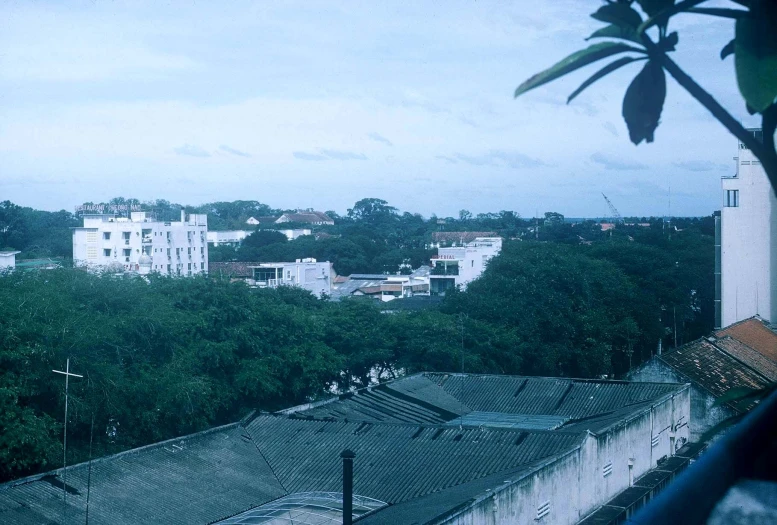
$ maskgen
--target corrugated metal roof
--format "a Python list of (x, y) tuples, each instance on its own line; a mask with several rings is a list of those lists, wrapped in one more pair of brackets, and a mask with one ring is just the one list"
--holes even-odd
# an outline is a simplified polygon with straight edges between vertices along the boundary
[(486, 428), (445, 428), (410, 425), (392, 425), (337, 421), (314, 421), (267, 415), (256, 418), (246, 429), (288, 492), (325, 491), (340, 491), (342, 468), (338, 454), (346, 448), (356, 452), (354, 467), (354, 493), (392, 503), (398, 503), (570, 450), (582, 441), (583, 435), (551, 432), (521, 432), (510, 430)]
[[(217, 430), (165, 442), (92, 461), (89, 519), (93, 523), (139, 524), (150, 523), (183, 524), (206, 523), (227, 517), (286, 494), (244, 430), (234, 424)], [(0, 508), (0, 523), (60, 523), (63, 515), (61, 479), (58, 475), (54, 480), (58, 487), (41, 476), (0, 486), (0, 495), (5, 503)], [(86, 506), (88, 463), (67, 468), (67, 485), (73, 489), (67, 496), (67, 516), (69, 522), (84, 523)], [(25, 508), (24, 512), (12, 506), (14, 501)]]

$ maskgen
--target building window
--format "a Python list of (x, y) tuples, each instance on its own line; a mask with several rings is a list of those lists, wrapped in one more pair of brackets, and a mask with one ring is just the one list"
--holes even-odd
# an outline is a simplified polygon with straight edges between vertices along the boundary
[(103, 251), (103, 255), (106, 257), (110, 257), (111, 253), (111, 249), (104, 249)]
[(191, 263), (188, 263), (188, 270), (191, 271)]
[(111, 233), (109, 232), (104, 232), (103, 235), (103, 239), (106, 240), (110, 240), (111, 236)]
[(200, 269), (203, 270), (204, 270), (204, 263), (200, 263), (201, 265)]
[(131, 254), (131, 249), (125, 249), (124, 248), (123, 253), (125, 257), (129, 257)]
[(90, 259), (96, 259), (97, 257), (97, 248), (93, 246), (88, 246), (87, 249), (87, 258)]
[(725, 201), (725, 207), (739, 207), (739, 190), (726, 190)]
[(130, 238), (131, 232), (122, 232), (123, 238), (125, 240), (129, 240)]
[(86, 233), (86, 241), (89, 243), (98, 241), (97, 240), (97, 232), (95, 231), (91, 231)]
[(608, 462), (608, 463), (604, 465), (602, 470), (603, 474), (603, 477), (606, 477), (612, 474), (613, 467), (612, 462)]

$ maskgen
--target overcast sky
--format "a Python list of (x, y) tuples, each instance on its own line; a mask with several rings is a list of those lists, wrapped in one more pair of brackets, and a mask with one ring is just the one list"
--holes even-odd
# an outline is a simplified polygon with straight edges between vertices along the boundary
[[(524, 79), (588, 44), (582, 39), (603, 24), (587, 17), (600, 2), (567, 1), (271, 2), (210, 1), (130, 2), (112, 1), (40, 2), (0, 1), (0, 199), (51, 211), (118, 196), (196, 204), (219, 200), (258, 200), (274, 207), (332, 209), (342, 213), (361, 197), (380, 197), (403, 211), (454, 217), (462, 209), (478, 212), (513, 210), (526, 217), (552, 210), (571, 216), (604, 216), (609, 213), (601, 194), (605, 192), (623, 215), (663, 215), (668, 213), (670, 184), (672, 215), (707, 215), (720, 207), (720, 176), (733, 174), (737, 142), (670, 78), (666, 103), (654, 144), (632, 145), (620, 114), (622, 95), (641, 65), (629, 65), (587, 90), (567, 107), (566, 96), (597, 69), (597, 65), (513, 100), (513, 91)], [(746, 125), (757, 124), (745, 111), (733, 78), (733, 60), (719, 61), (718, 52), (733, 35), (733, 23), (709, 17), (687, 16), (676, 21), (681, 37), (675, 59)]]

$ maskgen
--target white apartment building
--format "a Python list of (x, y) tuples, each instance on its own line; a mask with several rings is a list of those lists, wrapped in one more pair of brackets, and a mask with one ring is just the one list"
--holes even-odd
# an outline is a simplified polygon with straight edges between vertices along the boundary
[[(738, 321), (758, 315), (773, 322), (777, 321), (777, 198), (759, 161), (743, 143), (739, 142), (736, 175), (722, 178), (723, 202), (717, 242), (719, 249), (716, 260), (720, 277), (716, 292), (720, 303), (716, 318), (716, 326), (728, 326)], [(759, 140), (762, 134), (759, 128), (750, 130)]]
[(479, 237), (461, 247), (438, 248), (438, 255), (431, 259), (432, 267), (430, 275), (430, 291), (432, 295), (444, 295), (445, 291), (455, 287), (465, 290), (467, 284), (480, 276), (485, 269), (487, 262), (501, 251), (502, 241), (501, 237)]
[(249, 266), (253, 274), (253, 278), (247, 281), (250, 286), (274, 288), (280, 286), (294, 286), (306, 289), (320, 298), (324, 294), (331, 295), (332, 287), (332, 264), (328, 262), (318, 262), (313, 257), (312, 258), (298, 259), (294, 262), (262, 263), (255, 265)]
[(207, 214), (187, 214), (182, 209), (180, 222), (160, 222), (149, 218), (145, 212), (132, 212), (129, 218), (112, 215), (85, 215), (83, 227), (73, 228), (73, 253), (74, 265), (87, 267), (87, 269), (97, 271), (150, 273), (154, 272), (170, 276), (190, 276), (208, 273)]

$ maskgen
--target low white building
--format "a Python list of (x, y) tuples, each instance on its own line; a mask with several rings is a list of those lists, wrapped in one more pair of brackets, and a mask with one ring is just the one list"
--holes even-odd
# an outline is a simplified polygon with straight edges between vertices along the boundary
[[(722, 181), (723, 204), (718, 239), (719, 253), (717, 257), (719, 277), (716, 298), (720, 301), (716, 317), (716, 327), (727, 326), (756, 315), (777, 323), (777, 199), (760, 162), (744, 144), (739, 141), (737, 160), (737, 170), (734, 176), (724, 177)], [(759, 140), (762, 133), (760, 129), (750, 129)]]
[(438, 248), (438, 255), (433, 257), (431, 261), (432, 265), (430, 276), (430, 291), (432, 295), (444, 295), (445, 291), (455, 287), (465, 290), (467, 284), (480, 276), (485, 269), (487, 262), (501, 251), (502, 241), (501, 237), (479, 237), (461, 247)]
[(15, 266), (15, 258), (17, 254), (22, 253), (19, 251), (0, 251), (0, 272), (12, 270)]
[(149, 273), (153, 272), (173, 276), (189, 276), (207, 273), (208, 265), (207, 226), (207, 214), (187, 214), (182, 209), (180, 222), (160, 222), (149, 218), (145, 212), (132, 212), (129, 218), (112, 215), (85, 215), (83, 227), (73, 228), (73, 253), (74, 265), (96, 271)]
[[(237, 245), (241, 244), (243, 240), (255, 231), (246, 230), (231, 230), (227, 231), (207, 231), (207, 242), (214, 247), (224, 244), (229, 245)], [(301, 236), (307, 235), (311, 235), (312, 231), (309, 229), (277, 229), (264, 231), (276, 231), (286, 236), (287, 240), (291, 241), (296, 239)]]
[(325, 294), (330, 295), (332, 290), (332, 264), (328, 262), (318, 262), (313, 258), (298, 259), (294, 262), (261, 263), (248, 268), (252, 270), (252, 278), (247, 280), (249, 286), (275, 288), (279, 286), (295, 286), (309, 291), (320, 298)]

